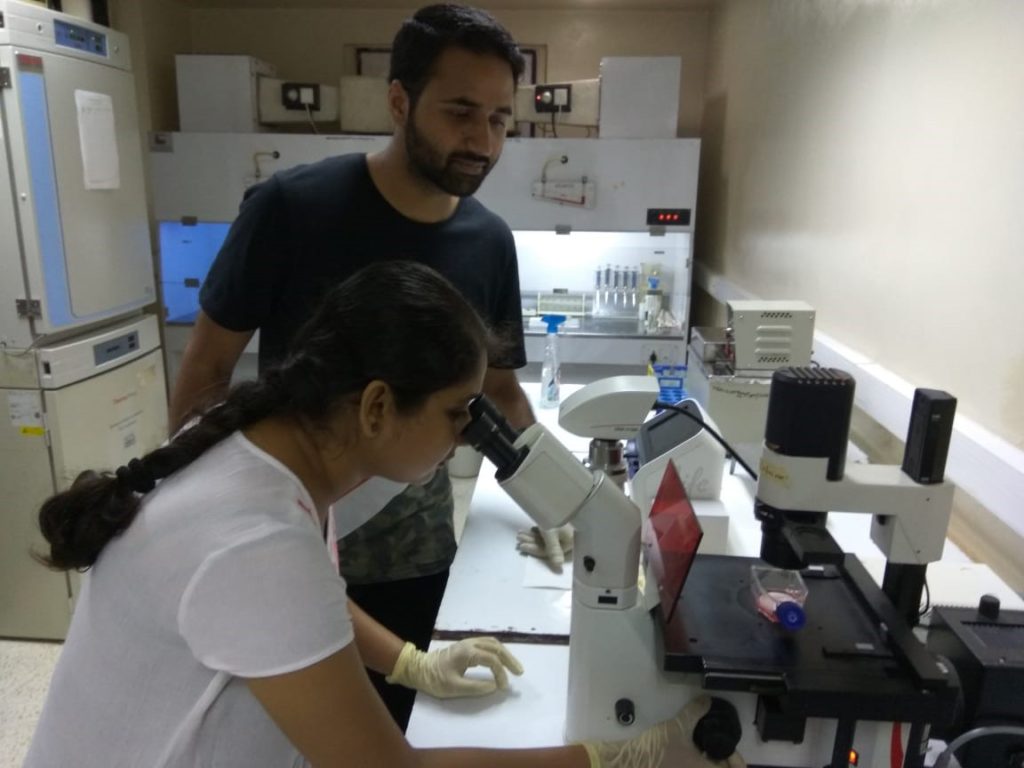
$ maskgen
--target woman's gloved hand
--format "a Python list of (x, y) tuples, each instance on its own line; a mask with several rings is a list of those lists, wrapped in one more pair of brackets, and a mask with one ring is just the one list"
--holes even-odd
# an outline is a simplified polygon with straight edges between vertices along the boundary
[[(439, 698), (449, 698), (483, 696), (509, 687), (506, 669), (518, 676), (524, 672), (521, 664), (497, 639), (489, 637), (478, 637), (464, 639), (442, 649), (426, 652), (419, 650), (412, 643), (406, 642), (390, 675), (385, 678), (388, 683), (403, 685)], [(490, 679), (468, 678), (465, 674), (470, 667), (489, 667), (494, 677)]]
[(746, 764), (737, 751), (724, 760), (714, 761), (702, 754), (693, 739), (694, 731), (698, 723), (708, 712), (711, 707), (711, 698), (703, 694), (686, 705), (675, 718), (651, 727), (634, 738), (622, 741), (584, 743), (592, 768), (745, 768)]
[(570, 560), (573, 547), (574, 530), (571, 525), (564, 525), (555, 529), (544, 529), (534, 526), (528, 530), (520, 530), (517, 535), (517, 550), (522, 554), (528, 555), (545, 560), (554, 571), (560, 573), (566, 560)]

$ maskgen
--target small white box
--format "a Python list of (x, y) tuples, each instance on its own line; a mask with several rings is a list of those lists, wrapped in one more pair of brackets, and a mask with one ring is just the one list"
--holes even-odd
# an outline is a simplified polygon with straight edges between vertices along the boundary
[(259, 77), (273, 77), (277, 74), (273, 65), (252, 57), (241, 55), (180, 54), (175, 56), (180, 128), (181, 132), (227, 132), (250, 133), (265, 130), (259, 123), (258, 84)]
[(600, 105), (599, 138), (676, 138), (677, 132), (681, 70), (681, 57), (604, 57), (600, 64)]

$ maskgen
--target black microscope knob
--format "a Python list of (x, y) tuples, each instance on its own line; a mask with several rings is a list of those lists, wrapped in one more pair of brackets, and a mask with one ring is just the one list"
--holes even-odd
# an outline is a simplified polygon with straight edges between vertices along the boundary
[(735, 752), (742, 735), (742, 730), (737, 711), (731, 703), (719, 698), (712, 698), (711, 707), (708, 712), (697, 724), (694, 729), (693, 740), (698, 749), (713, 761), (724, 760)]
[(993, 621), (999, 619), (1000, 607), (1000, 601), (998, 597), (990, 594), (986, 594), (981, 597), (979, 602), (978, 609), (979, 615), (986, 619)]

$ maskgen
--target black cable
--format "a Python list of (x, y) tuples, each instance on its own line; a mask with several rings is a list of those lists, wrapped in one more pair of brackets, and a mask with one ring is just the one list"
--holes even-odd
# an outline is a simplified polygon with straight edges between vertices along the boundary
[(682, 414), (699, 424), (721, 444), (725, 448), (728, 455), (735, 459), (752, 478), (756, 481), (758, 480), (758, 475), (722, 437), (711, 427), (703, 420), (677, 405), (667, 403), (659, 401), (654, 404), (654, 408), (668, 409)]
[(551, 114), (551, 125), (554, 138), (557, 138), (556, 116), (557, 112), (553, 111)]
[(930, 590), (927, 578), (924, 581), (925, 601), (925, 605), (923, 609), (919, 610), (919, 618), (923, 617), (931, 611), (931, 599)]

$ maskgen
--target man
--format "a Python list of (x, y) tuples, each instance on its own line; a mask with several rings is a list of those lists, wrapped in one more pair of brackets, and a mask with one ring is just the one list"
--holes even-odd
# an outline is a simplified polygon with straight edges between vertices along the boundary
[[(378, 154), (338, 156), (283, 172), (250, 190), (202, 289), (201, 307), (172, 396), (172, 424), (180, 424), (192, 410), (221, 398), (242, 350), (256, 329), (260, 330), (259, 368), (285, 357), (291, 337), (311, 314), (322, 294), (363, 266), (378, 259), (412, 259), (429, 265), (449, 279), (509, 342), (502, 358), (490, 360), (483, 389), (518, 429), (535, 420), (513, 369), (526, 365), (515, 244), (507, 224), (471, 197), (500, 157), (523, 61), (510, 34), (484, 11), (456, 5), (435, 5), (420, 10), (403, 24), (394, 41), (387, 102), (396, 128), (388, 146)], [(450, 480), (442, 470), (425, 486), (408, 488), (368, 522), (338, 542), (341, 567), (352, 600), (396, 634), (426, 649), (455, 552)], [(370, 676), (403, 731), (412, 707), (414, 690), (388, 685), (379, 674)]]

